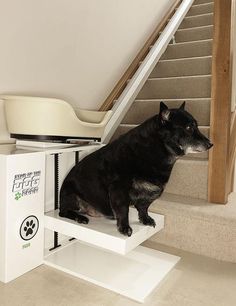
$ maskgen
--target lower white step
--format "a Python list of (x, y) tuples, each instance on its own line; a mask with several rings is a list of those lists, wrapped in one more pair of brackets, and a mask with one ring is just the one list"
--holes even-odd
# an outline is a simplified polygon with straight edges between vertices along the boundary
[(118, 232), (116, 225), (116, 221), (107, 219), (104, 217), (97, 218), (93, 217), (89, 217), (89, 224), (79, 224), (75, 221), (60, 217), (58, 214), (58, 210), (52, 211), (45, 214), (45, 228), (49, 229), (68, 236), (76, 238), (81, 241), (86, 243), (118, 253), (124, 255), (136, 247), (159, 231), (164, 228), (164, 216), (153, 213), (148, 214), (156, 221), (156, 227), (146, 226), (139, 222), (137, 210), (133, 208), (130, 208), (129, 213), (129, 221), (130, 225), (133, 230), (131, 237), (124, 236)]
[(144, 302), (145, 299), (176, 264), (181, 259), (179, 257), (141, 246), (139, 246), (128, 254), (124, 256), (115, 254), (108, 251), (92, 247), (75, 241), (75, 242), (61, 249), (46, 257), (44, 263), (50, 266), (95, 284), (123, 295), (139, 302)]

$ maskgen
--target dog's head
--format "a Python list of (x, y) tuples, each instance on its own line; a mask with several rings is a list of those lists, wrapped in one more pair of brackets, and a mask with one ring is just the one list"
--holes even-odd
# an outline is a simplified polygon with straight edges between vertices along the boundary
[(158, 117), (160, 130), (163, 139), (166, 145), (173, 149), (179, 155), (191, 153), (197, 153), (206, 151), (210, 149), (213, 145), (207, 137), (206, 137), (199, 131), (197, 122), (189, 112), (185, 111), (185, 102), (177, 109), (169, 109), (162, 101), (160, 104), (160, 112)]

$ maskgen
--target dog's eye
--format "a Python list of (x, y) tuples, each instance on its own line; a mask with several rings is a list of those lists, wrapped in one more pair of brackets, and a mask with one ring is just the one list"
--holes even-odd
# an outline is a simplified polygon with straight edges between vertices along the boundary
[(192, 127), (191, 126), (187, 126), (184, 128), (188, 131), (191, 131), (192, 129)]

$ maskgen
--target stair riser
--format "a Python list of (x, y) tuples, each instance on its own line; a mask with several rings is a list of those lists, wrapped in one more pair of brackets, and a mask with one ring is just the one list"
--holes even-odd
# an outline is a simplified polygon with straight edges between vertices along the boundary
[(188, 197), (203, 199), (207, 199), (207, 190), (208, 164), (206, 161), (180, 160), (175, 165), (172, 171), (170, 179), (165, 189), (165, 192), (178, 195), (182, 195)]
[[(119, 137), (120, 136), (126, 133), (130, 130), (134, 128), (134, 126), (124, 125), (120, 125), (116, 131), (112, 138), (112, 141)], [(208, 157), (208, 152), (204, 152), (202, 153), (198, 153), (194, 154), (192, 153), (187, 155), (186, 157), (191, 158), (191, 157), (201, 159), (207, 159)], [(200, 131), (207, 137), (209, 137), (209, 128), (204, 128), (200, 127)]]
[(210, 57), (207, 57), (203, 58), (194, 58), (178, 60), (162, 61), (159, 62), (154, 69), (151, 74), (150, 77), (166, 77), (185, 76), (202, 75), (206, 75), (211, 74), (211, 68), (212, 58)]
[(196, 98), (210, 98), (211, 94), (211, 76), (205, 76), (203, 77), (185, 77), (181, 78), (151, 79), (146, 82), (138, 95), (137, 99), (173, 99)]
[(161, 59), (167, 59), (186, 58), (193, 57), (208, 56), (212, 54), (212, 41), (200, 41), (198, 42), (184, 43), (180, 44), (176, 44), (174, 45), (170, 44), (167, 49), (163, 55)]
[(198, 27), (202, 26), (213, 25), (213, 14), (208, 14), (210, 15), (203, 15), (185, 18), (181, 24), (179, 28), (179, 29), (186, 28), (191, 28)]
[[(127, 124), (140, 124), (155, 114), (159, 113), (160, 100), (143, 100), (139, 101), (135, 101), (132, 105), (129, 111), (126, 115), (122, 122), (122, 123)], [(197, 121), (199, 125), (204, 126), (209, 126), (210, 122), (210, 99), (203, 99), (201, 100), (186, 100), (186, 104), (185, 109), (192, 114)], [(164, 101), (166, 105), (170, 108), (178, 108), (183, 101), (179, 101)]]
[(204, 14), (211, 13), (213, 13), (214, 7), (214, 3), (208, 3), (204, 4), (196, 5), (192, 6), (187, 14), (187, 16), (192, 16)]
[(195, 0), (193, 4), (195, 5), (207, 3), (214, 3), (214, 1), (210, 0)]
[(175, 41), (176, 43), (181, 42), (196, 41), (201, 40), (212, 39), (213, 35), (213, 26), (206, 26), (208, 27), (203, 27), (190, 29), (186, 29), (178, 30), (175, 35)]
[(203, 218), (194, 218), (190, 216), (171, 214), (162, 209), (152, 209), (151, 207), (150, 211), (165, 215), (165, 226), (163, 230), (149, 239), (150, 241), (163, 244), (194, 253), (221, 260), (236, 263), (236, 254), (234, 250), (236, 249), (236, 228), (226, 224), (222, 224), (208, 221)]

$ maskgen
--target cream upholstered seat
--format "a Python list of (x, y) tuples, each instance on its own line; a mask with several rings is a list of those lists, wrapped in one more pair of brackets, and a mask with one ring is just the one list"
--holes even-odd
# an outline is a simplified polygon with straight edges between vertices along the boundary
[(7, 125), (11, 137), (19, 139), (50, 140), (66, 141), (68, 139), (95, 139), (100, 140), (103, 134), (105, 126), (111, 117), (112, 111), (103, 112), (99, 111), (92, 111), (77, 109), (76, 113), (70, 104), (62, 100), (51, 98), (6, 95), (2, 95), (0, 98), (4, 100)]

